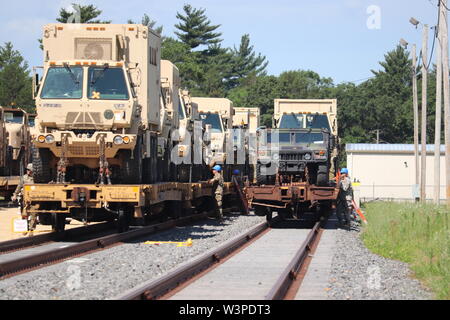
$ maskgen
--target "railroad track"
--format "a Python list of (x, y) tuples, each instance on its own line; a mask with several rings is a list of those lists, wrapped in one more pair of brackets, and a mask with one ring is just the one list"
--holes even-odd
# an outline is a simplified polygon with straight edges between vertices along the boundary
[[(21, 273), (30, 271), (50, 264), (57, 263), (69, 258), (86, 254), (98, 250), (107, 248), (118, 244), (121, 242), (130, 240), (171, 228), (188, 224), (194, 221), (205, 219), (209, 213), (202, 213), (171, 220), (165, 222), (137, 228), (131, 230), (123, 233), (116, 233), (91, 239), (77, 243), (70, 244), (64, 247), (52, 248), (35, 253), (21, 255), (19, 254), (11, 257), (15, 252), (0, 254), (0, 279), (12, 276)], [(13, 249), (17, 250), (21, 243), (25, 246), (40, 244), (51, 241), (52, 237), (57, 236), (53, 234), (47, 234), (28, 238), (20, 239), (22, 241), (8, 241), (10, 245), (2, 243), (3, 250), (13, 251)], [(94, 224), (92, 227), (98, 226)]]
[(225, 299), (240, 300), (256, 300), (265, 299), (270, 300), (293, 299), (300, 285), (310, 260), (310, 252), (314, 250), (320, 239), (322, 221), (315, 222), (313, 228), (301, 229), (275, 229), (280, 220), (276, 217), (270, 224), (266, 222), (258, 225), (218, 247), (189, 262), (177, 268), (160, 278), (149, 281), (112, 299), (125, 300), (182, 299), (221, 300)]
[(76, 241), (80, 237), (86, 236), (92, 234), (114, 229), (114, 223), (110, 222), (102, 223), (91, 225), (86, 226), (82, 226), (67, 230), (62, 233), (51, 232), (43, 234), (36, 235), (28, 237), (16, 239), (5, 241), (0, 242), (0, 255), (23, 249), (37, 246), (46, 244), (51, 242), (60, 241)]

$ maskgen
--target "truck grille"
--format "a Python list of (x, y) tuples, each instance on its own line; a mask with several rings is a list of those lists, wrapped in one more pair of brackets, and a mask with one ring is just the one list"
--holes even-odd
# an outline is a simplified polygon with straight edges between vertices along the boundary
[(97, 124), (98, 125), (102, 124), (100, 112), (68, 112), (66, 118), (66, 126), (80, 128), (95, 128)]
[(280, 160), (289, 161), (300, 161), (303, 159), (304, 155), (305, 154), (293, 153), (280, 153)]

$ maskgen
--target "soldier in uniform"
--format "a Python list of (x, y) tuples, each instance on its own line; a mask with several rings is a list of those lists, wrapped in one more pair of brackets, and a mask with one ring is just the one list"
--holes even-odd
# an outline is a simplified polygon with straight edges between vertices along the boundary
[(336, 210), (338, 221), (338, 225), (347, 229), (350, 229), (352, 221), (352, 213), (353, 207), (352, 203), (353, 197), (353, 191), (351, 181), (348, 175), (348, 168), (342, 168), (340, 172), (341, 174), (339, 185), (339, 192), (337, 202), (337, 212)]
[(221, 167), (220, 165), (216, 165), (212, 168), (213, 174), (213, 178), (209, 180), (209, 183), (213, 184), (213, 190), (215, 197), (218, 212), (217, 213), (217, 217), (219, 221), (223, 221), (222, 201), (224, 180), (220, 172), (221, 172)]
[[(22, 176), (18, 185), (11, 199), (14, 202), (18, 201), (19, 203), (23, 219), (27, 219), (28, 218), (25, 214), (24, 210), (23, 209), (23, 188), (24, 184), (32, 184), (34, 183), (33, 174), (33, 166), (31, 163), (27, 165), (26, 170), (26, 174)], [(37, 220), (36, 216), (33, 212), (31, 215), (31, 219), (29, 225), (29, 230), (32, 231), (35, 229)]]

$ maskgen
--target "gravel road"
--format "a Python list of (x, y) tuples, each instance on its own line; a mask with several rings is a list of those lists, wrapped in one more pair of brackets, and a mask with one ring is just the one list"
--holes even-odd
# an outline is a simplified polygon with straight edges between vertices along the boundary
[[(225, 217), (225, 222), (221, 224), (212, 219), (202, 221), (190, 226), (181, 227), (156, 234), (101, 251), (76, 258), (60, 263), (0, 281), (0, 299), (105, 299), (113, 297), (145, 281), (156, 278), (166, 273), (171, 269), (219, 245), (229, 239), (264, 221), (266, 217), (260, 217), (252, 215), (245, 216), (234, 214)], [(191, 247), (177, 247), (173, 244), (151, 245), (143, 243), (148, 240), (167, 241), (186, 241), (190, 237), (194, 243)]]
[(359, 236), (359, 232), (340, 230), (336, 230), (336, 248), (334, 256), (333, 256), (328, 295), (328, 299), (351, 300), (415, 300), (432, 299), (432, 294), (421, 286), (419, 281), (411, 277), (412, 273), (406, 264), (398, 261), (387, 259), (372, 253), (364, 246)]

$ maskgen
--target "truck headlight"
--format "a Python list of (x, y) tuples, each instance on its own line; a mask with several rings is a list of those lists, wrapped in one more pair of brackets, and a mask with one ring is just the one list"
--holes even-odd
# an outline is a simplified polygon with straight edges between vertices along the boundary
[(55, 140), (54, 136), (52, 135), (47, 135), (45, 138), (45, 142), (50, 144), (54, 142)]
[(307, 153), (304, 155), (304, 159), (306, 160), (310, 160), (311, 158), (311, 154)]
[(119, 145), (123, 144), (123, 142), (124, 142), (122, 137), (120, 136), (115, 136), (113, 140), (114, 144)]

